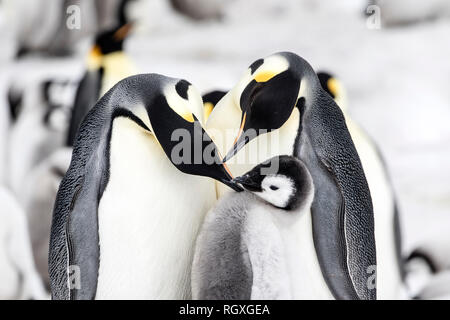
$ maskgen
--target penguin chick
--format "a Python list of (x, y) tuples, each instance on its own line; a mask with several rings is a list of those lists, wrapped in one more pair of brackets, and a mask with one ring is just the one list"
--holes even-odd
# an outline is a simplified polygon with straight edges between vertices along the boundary
[(192, 269), (192, 287), (194, 299), (292, 299), (297, 297), (304, 283), (298, 283), (295, 273), (302, 269), (296, 267), (300, 262), (296, 253), (296, 233), (294, 227), (296, 223), (310, 207), (313, 199), (314, 189), (311, 175), (303, 162), (291, 156), (276, 156), (268, 161), (258, 165), (242, 176), (235, 178), (234, 181), (240, 183), (246, 190), (240, 193), (234, 192), (226, 194), (207, 215), (197, 240)]

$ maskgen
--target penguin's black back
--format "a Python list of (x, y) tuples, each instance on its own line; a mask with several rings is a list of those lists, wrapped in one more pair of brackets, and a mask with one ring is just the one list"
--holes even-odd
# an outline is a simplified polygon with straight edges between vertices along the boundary
[(76, 94), (71, 116), (66, 145), (69, 146), (73, 146), (74, 140), (75, 138), (81, 123), (86, 115), (89, 111), (95, 104), (99, 98), (101, 88), (101, 84), (103, 72), (103, 67), (98, 70), (86, 72), (79, 84)]

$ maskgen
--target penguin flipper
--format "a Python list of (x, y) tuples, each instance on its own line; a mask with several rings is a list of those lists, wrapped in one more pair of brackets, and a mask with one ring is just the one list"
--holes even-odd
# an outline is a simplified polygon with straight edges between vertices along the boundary
[(105, 188), (108, 174), (106, 161), (98, 158), (105, 154), (108, 154), (104, 136), (105, 127), (97, 125), (103, 122), (107, 108), (103, 102), (99, 102), (86, 116), (76, 137), (70, 166), (60, 185), (55, 202), (50, 240), (49, 265), (50, 284), (53, 299), (94, 299), (96, 294), (99, 260), (99, 244), (97, 210), (101, 194)]
[(314, 148), (309, 156), (313, 157), (319, 160), (312, 173), (315, 177), (316, 189), (315, 199), (312, 206), (312, 213), (314, 241), (320, 264), (326, 281), (336, 298), (341, 299), (376, 299), (376, 288), (368, 283), (374, 275), (376, 264), (376, 258), (373, 209), (369, 187), (357, 152), (345, 122), (342, 112), (330, 96), (321, 89), (317, 96), (316, 107), (313, 111), (308, 127)]

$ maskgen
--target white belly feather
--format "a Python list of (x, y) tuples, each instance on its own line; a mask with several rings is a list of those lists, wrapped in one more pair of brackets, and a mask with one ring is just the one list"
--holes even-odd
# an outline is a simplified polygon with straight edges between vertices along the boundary
[(248, 244), (253, 274), (252, 299), (334, 299), (325, 282), (319, 265), (313, 241), (312, 234), (311, 214), (309, 210), (296, 217), (288, 217), (294, 213), (272, 208), (268, 206), (261, 207), (256, 206), (248, 212), (246, 224), (245, 240)]
[(110, 174), (109, 181), (99, 205), (98, 215), (99, 223), (100, 263), (96, 299), (182, 299), (191, 297), (190, 276), (194, 241), (205, 214), (215, 201), (214, 181), (207, 178), (193, 176), (181, 173), (169, 161), (154, 137), (140, 128), (133, 122), (125, 118), (118, 118), (114, 121), (111, 141), (110, 160)]

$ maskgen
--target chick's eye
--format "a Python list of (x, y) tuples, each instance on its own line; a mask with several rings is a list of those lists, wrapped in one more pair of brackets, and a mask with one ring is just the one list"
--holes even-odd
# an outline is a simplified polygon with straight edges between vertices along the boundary
[(275, 190), (273, 191), (280, 189), (276, 186), (272, 185), (270, 187), (271, 190)]

